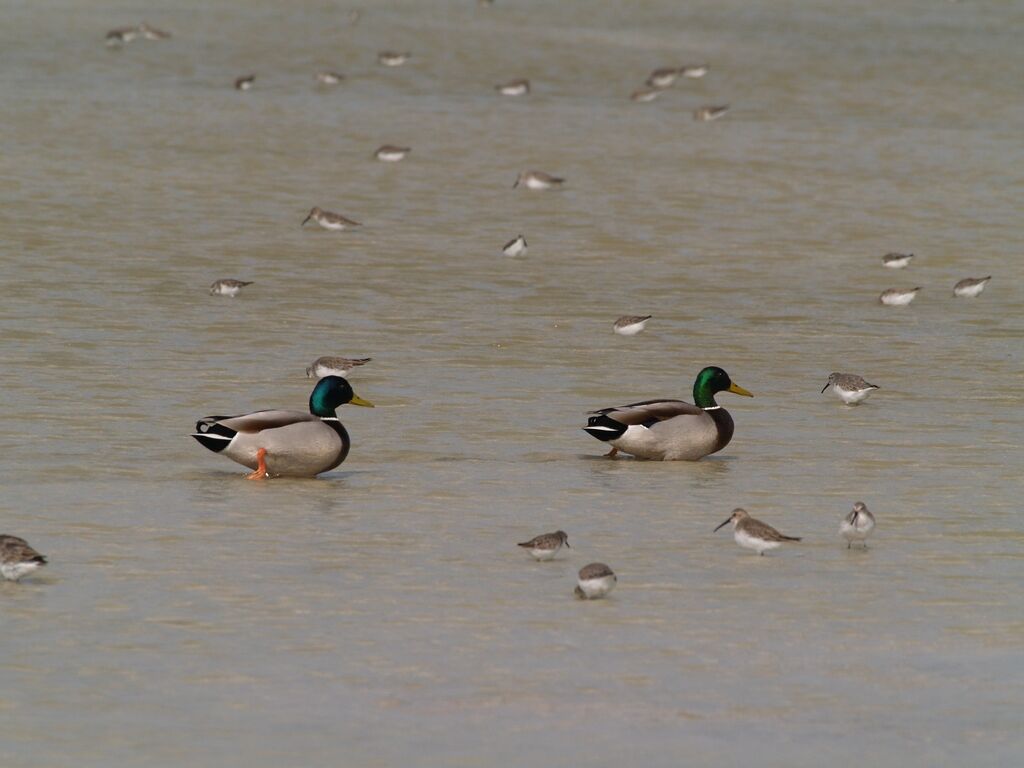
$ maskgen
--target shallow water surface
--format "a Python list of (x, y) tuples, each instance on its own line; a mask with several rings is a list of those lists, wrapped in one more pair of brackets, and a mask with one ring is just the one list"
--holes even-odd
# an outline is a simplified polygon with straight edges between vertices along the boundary
[[(8, 3), (0, 30), (3, 51), (0, 228), (3, 526), (50, 556), (50, 567), (22, 585), (1, 584), (0, 761), (4, 766), (557, 765), (1007, 765), (1021, 762), (1024, 650), (1020, 492), (1022, 289), (1021, 6), (982, 0), (843, 3), (825, 0), (611, 3), (424, 0), (368, 4), (357, 27), (334, 3), (172, 2), (151, 11), (83, 0)], [(343, 466), (317, 480), (243, 481), (244, 470), (187, 437), (198, 416), (307, 404), (306, 365), (322, 353), (374, 357), (351, 381), (378, 408), (340, 410), (355, 445)], [(719, 396), (738, 426), (724, 452), (695, 464), (602, 460), (603, 446), (580, 431), (588, 409), (660, 396), (689, 398), (694, 375), (717, 363), (757, 397)], [(712, 530), (737, 505), (803, 541), (758, 558)], [(708, 61), (712, 71), (643, 105), (627, 99), (654, 67)], [(611, 564), (621, 579), (610, 599), (585, 604), (571, 598), (576, 570), (595, 559)], [(856, 409), (819, 392), (831, 370), (857, 372), (882, 388)], [(845, 549), (838, 520), (860, 498), (879, 517), (867, 551)], [(533, 563), (514, 543), (562, 527), (572, 546), (551, 563)], [(145, 20), (175, 37), (106, 50), (105, 30)], [(339, 234), (298, 225), (314, 204), (365, 223)], [(538, 194), (510, 187), (527, 167), (568, 177), (564, 190)], [(610, 332), (620, 314), (654, 314), (646, 332), (629, 339)], [(226, 276), (255, 281), (235, 299), (208, 296), (209, 283)], [(923, 286), (911, 307), (880, 307), (883, 288)], [(957, 279), (993, 274), (977, 300), (952, 299)], [(414, 148), (401, 164), (374, 163), (371, 152), (385, 142)], [(410, 64), (391, 70), (375, 64), (378, 49), (412, 50)], [(529, 97), (499, 98), (493, 84), (528, 76)], [(906, 271), (883, 270), (880, 256), (899, 249), (918, 254)], [(521, 232), (530, 244), (525, 258), (503, 258), (500, 246)], [(731, 102), (728, 116), (697, 124), (693, 108)], [(313, 83), (318, 69), (342, 70), (349, 79), (331, 90)], [(252, 91), (233, 91), (234, 78), (256, 72)]]

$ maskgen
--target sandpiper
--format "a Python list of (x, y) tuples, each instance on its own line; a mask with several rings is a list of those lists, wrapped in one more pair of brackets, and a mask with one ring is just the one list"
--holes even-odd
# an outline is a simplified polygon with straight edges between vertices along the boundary
[(252, 88), (254, 84), (255, 76), (254, 74), (237, 78), (234, 82), (235, 89), (242, 91), (246, 91)]
[(914, 257), (914, 254), (906, 254), (891, 252), (882, 257), (883, 266), (892, 269), (899, 269), (907, 267)]
[(866, 540), (875, 527), (875, 518), (863, 502), (858, 501), (854, 505), (852, 510), (841, 521), (839, 532), (848, 541), (848, 548), (851, 548), (854, 541), (860, 541), (866, 549)]
[(306, 369), (306, 377), (319, 379), (332, 375), (347, 378), (354, 368), (364, 365), (372, 360), (372, 358), (353, 359), (335, 356), (320, 356)]
[(954, 296), (959, 297), (976, 297), (982, 293), (992, 275), (981, 278), (965, 278), (956, 283), (953, 289)]
[(581, 599), (597, 599), (605, 596), (612, 591), (617, 582), (617, 577), (608, 565), (601, 563), (592, 563), (583, 567), (578, 574), (578, 584), (573, 593)]
[(640, 103), (646, 103), (651, 102), (660, 97), (662, 90), (654, 87), (644, 87), (633, 92), (630, 96), (632, 101)]
[(751, 517), (743, 508), (736, 508), (728, 519), (715, 528), (715, 532), (731, 522), (734, 530), (734, 539), (739, 546), (757, 551), (759, 555), (763, 555), (765, 551), (777, 548), (784, 542), (792, 541), (796, 542), (801, 541), (800, 537), (785, 536), (769, 525)]
[(149, 40), (157, 40), (168, 39), (171, 37), (171, 33), (152, 27), (143, 21), (138, 27), (138, 33), (142, 35)]
[(219, 295), (231, 297), (237, 296), (241, 289), (246, 286), (251, 285), (253, 281), (242, 281), (235, 279), (222, 279), (214, 282), (211, 286), (209, 292), (212, 295)]
[(519, 235), (504, 245), (502, 249), (503, 254), (510, 257), (515, 257), (526, 254), (528, 248), (527, 243), (523, 235)]
[(343, 74), (331, 71), (321, 71), (316, 73), (315, 78), (316, 82), (323, 85), (335, 85), (341, 82), (345, 77)]
[(540, 171), (524, 171), (519, 174), (513, 186), (515, 188), (522, 184), (528, 189), (533, 190), (547, 190), (561, 185), (565, 182), (565, 178), (555, 177)]
[(680, 68), (680, 74), (684, 77), (694, 79), (702, 78), (709, 72), (709, 66), (705, 64), (699, 65), (686, 65)]
[(22, 538), (11, 535), (0, 535), (0, 574), (4, 579), (16, 582), (40, 567), (47, 564), (46, 558), (35, 550)]
[(563, 545), (570, 548), (567, 538), (567, 534), (561, 530), (551, 533), (547, 533), (539, 535), (526, 542), (518, 543), (518, 546), (529, 550), (529, 554), (536, 560), (545, 561), (553, 559)]
[(697, 109), (694, 113), (694, 119), (698, 121), (711, 121), (721, 118), (730, 108), (729, 104), (716, 106), (705, 106)]
[(108, 46), (120, 46), (135, 39), (138, 35), (138, 27), (122, 27), (113, 29), (107, 32), (105, 37), (105, 41)]
[(854, 405), (866, 399), (877, 386), (867, 382), (860, 376), (846, 373), (834, 372), (829, 375), (827, 384), (821, 389), (822, 394), (831, 386), (835, 394), (845, 403), (849, 405)]
[(613, 331), (617, 334), (627, 336), (632, 336), (637, 334), (644, 330), (647, 323), (652, 316), (623, 316), (617, 319), (613, 325)]
[(398, 162), (405, 158), (407, 154), (412, 151), (410, 147), (403, 147), (392, 145), (383, 145), (375, 151), (374, 156), (377, 160), (384, 162)]
[(889, 289), (883, 292), (879, 298), (880, 303), (890, 306), (902, 306), (909, 305), (915, 298), (917, 293), (921, 288), (917, 287), (912, 289)]
[(501, 95), (510, 96), (519, 96), (528, 94), (530, 91), (530, 82), (526, 79), (515, 79), (495, 86), (495, 88)]
[(378, 53), (378, 63), (384, 66), (391, 67), (396, 67), (401, 66), (409, 61), (412, 55), (408, 52), (383, 51)]
[(680, 74), (680, 69), (677, 67), (668, 67), (664, 68), (655, 69), (649, 76), (645, 82), (649, 87), (660, 89), (665, 89), (671, 87), (676, 81)]
[(314, 206), (309, 213), (300, 226), (304, 226), (308, 222), (312, 220), (324, 229), (335, 231), (343, 230), (350, 227), (361, 226), (359, 222), (347, 218), (339, 214), (324, 210), (318, 207)]
[(351, 9), (348, 13), (347, 17), (350, 25), (353, 26), (357, 25), (361, 19), (363, 12), (361, 9)]

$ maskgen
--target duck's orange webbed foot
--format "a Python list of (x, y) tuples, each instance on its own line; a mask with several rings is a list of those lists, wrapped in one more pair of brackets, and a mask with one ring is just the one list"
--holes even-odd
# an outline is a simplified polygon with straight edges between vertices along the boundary
[(264, 448), (259, 448), (256, 454), (258, 465), (254, 471), (246, 476), (246, 479), (252, 480), (263, 479), (269, 477), (267, 470), (266, 461), (267, 450)]
[(608, 458), (614, 459), (619, 451), (616, 447), (612, 447), (608, 453), (603, 455)]

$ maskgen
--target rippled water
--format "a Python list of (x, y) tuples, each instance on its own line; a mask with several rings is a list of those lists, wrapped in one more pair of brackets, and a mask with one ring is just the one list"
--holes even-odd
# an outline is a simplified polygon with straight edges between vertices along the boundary
[[(156, 10), (43, 0), (3, 8), (0, 155), (3, 531), (23, 535), (52, 561), (38, 579), (0, 586), (4, 620), (0, 674), (0, 760), (5, 766), (554, 765), (1008, 765), (1020, 762), (1024, 634), (1021, 486), (1022, 192), (1021, 5), (995, 2), (589, 2), (369, 2), (357, 27), (333, 3), (169, 3)], [(186, 437), (199, 415), (306, 405), (305, 365), (321, 353), (374, 357), (352, 384), (379, 408), (341, 410), (355, 445), (345, 465), (316, 481), (244, 482), (243, 470)], [(723, 365), (756, 399), (722, 396), (738, 427), (724, 453), (696, 464), (602, 460), (603, 446), (580, 431), (586, 409), (658, 396), (690, 398), (691, 379), (704, 364)], [(712, 529), (738, 504), (803, 541), (759, 559)], [(645, 105), (626, 98), (653, 67), (707, 61), (712, 71)], [(611, 563), (621, 580), (611, 599), (587, 604), (571, 599), (575, 570), (594, 559)], [(883, 388), (857, 409), (819, 392), (830, 370), (859, 372)], [(870, 550), (846, 551), (837, 521), (860, 498), (879, 516)], [(574, 547), (552, 563), (533, 564), (514, 543), (560, 526)], [(174, 32), (172, 40), (105, 49), (105, 30), (144, 20)], [(297, 226), (313, 204), (366, 223), (340, 235)], [(546, 194), (510, 189), (517, 172), (529, 167), (568, 177), (566, 189)], [(609, 331), (618, 314), (653, 313), (647, 332), (626, 340)], [(235, 300), (208, 296), (209, 283), (224, 276), (256, 281)], [(910, 308), (878, 306), (883, 288), (923, 286)], [(524, 99), (498, 98), (492, 85), (516, 77), (530, 77), (535, 91)], [(980, 299), (953, 300), (954, 281), (994, 274)], [(403, 163), (375, 164), (370, 153), (383, 142), (414, 147)], [(729, 102), (733, 111), (713, 124), (692, 121), (694, 107)], [(918, 254), (909, 270), (882, 270), (879, 257), (894, 249)], [(377, 50), (412, 50), (405, 68), (378, 68)], [(500, 245), (522, 232), (531, 246), (526, 258), (504, 259)], [(340, 69), (350, 79), (332, 90), (313, 84), (317, 69)], [(235, 93), (233, 78), (253, 71), (256, 88)]]

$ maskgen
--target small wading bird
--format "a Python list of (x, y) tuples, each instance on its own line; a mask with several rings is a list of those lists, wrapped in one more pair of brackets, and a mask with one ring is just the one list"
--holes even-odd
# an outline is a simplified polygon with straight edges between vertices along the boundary
[(821, 391), (823, 393), (831, 386), (834, 393), (848, 405), (854, 405), (866, 399), (878, 386), (867, 382), (860, 376), (844, 373), (833, 372), (828, 376), (828, 381)]
[(318, 207), (313, 207), (300, 226), (303, 226), (311, 220), (323, 228), (332, 231), (339, 231), (362, 225), (358, 222), (347, 218), (339, 214), (324, 210)]
[(540, 561), (545, 561), (553, 559), (563, 545), (571, 549), (567, 539), (567, 534), (563, 531), (559, 530), (552, 533), (541, 534), (526, 542), (518, 543), (519, 547), (525, 548), (534, 559)]
[(0, 575), (7, 580), (17, 582), (23, 577), (32, 573), (39, 568), (47, 564), (46, 558), (34, 549), (22, 538), (11, 535), (0, 535)]
[(976, 297), (981, 294), (990, 280), (992, 276), (988, 276), (981, 278), (966, 278), (956, 283), (953, 290), (954, 296), (971, 298)]
[(355, 368), (364, 365), (372, 360), (371, 358), (354, 359), (336, 356), (320, 356), (306, 370), (307, 377), (320, 379), (332, 375), (344, 378)]
[(796, 542), (801, 541), (800, 537), (785, 536), (772, 527), (752, 517), (744, 509), (736, 508), (730, 517), (713, 530), (716, 532), (731, 522), (734, 530), (734, 539), (739, 546), (756, 551), (762, 556), (765, 551), (777, 548), (784, 542)]
[(582, 599), (599, 599), (610, 593), (617, 583), (617, 577), (610, 567), (603, 563), (592, 563), (583, 567), (578, 574), (578, 583), (574, 591), (575, 595)]
[(843, 519), (840, 525), (840, 534), (848, 541), (848, 548), (851, 548), (854, 541), (860, 541), (866, 549), (866, 540), (875, 527), (875, 518), (863, 502), (858, 501), (854, 505), (852, 510)]

